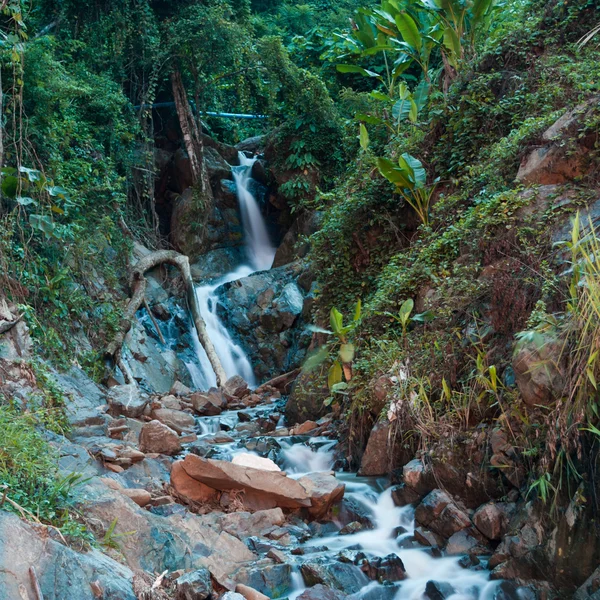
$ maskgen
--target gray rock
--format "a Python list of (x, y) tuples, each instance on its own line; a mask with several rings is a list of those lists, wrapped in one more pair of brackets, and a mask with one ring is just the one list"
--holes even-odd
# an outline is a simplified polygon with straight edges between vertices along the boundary
[(314, 561), (305, 562), (301, 567), (301, 572), (308, 587), (319, 583), (351, 594), (357, 592), (368, 583), (369, 580), (359, 568), (351, 564), (338, 562)]
[(292, 589), (292, 569), (290, 564), (274, 564), (270, 564), (260, 565), (243, 568), (235, 574), (235, 580), (239, 583), (246, 585), (262, 593), (269, 597), (285, 597)]
[(19, 588), (30, 589), (29, 567), (34, 567), (39, 580), (40, 586), (45, 600), (96, 600), (98, 596), (94, 592), (92, 585), (95, 581), (103, 593), (102, 597), (113, 600), (137, 600), (133, 588), (133, 574), (131, 570), (96, 550), (85, 553), (79, 553), (53, 540), (47, 533), (43, 535), (14, 515), (0, 511), (0, 599), (11, 600), (23, 597)]
[(450, 583), (444, 582), (434, 581), (430, 581), (426, 583), (425, 593), (425, 597), (429, 600), (445, 600), (451, 596), (456, 592)]
[(105, 392), (79, 368), (73, 367), (66, 373), (62, 374), (56, 373), (54, 377), (58, 385), (64, 392), (66, 399), (65, 406), (67, 417), (72, 427), (101, 424), (105, 422), (103, 410), (107, 402)]
[(212, 591), (212, 585), (210, 572), (205, 568), (201, 568), (183, 575), (176, 580), (176, 593), (175, 600), (206, 600), (211, 597)]
[(306, 590), (299, 596), (297, 600), (344, 600), (347, 596), (347, 595), (338, 590), (327, 587), (321, 584), (318, 584)]
[(107, 397), (111, 413), (115, 416), (123, 416), (131, 418), (138, 418), (142, 416), (145, 408), (149, 401), (149, 397), (140, 390), (138, 386), (131, 384), (125, 385), (118, 385), (109, 389)]

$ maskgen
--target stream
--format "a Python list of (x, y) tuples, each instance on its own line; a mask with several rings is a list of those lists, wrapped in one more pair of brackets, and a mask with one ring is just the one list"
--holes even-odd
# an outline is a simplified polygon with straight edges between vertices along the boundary
[[(289, 600), (295, 600), (306, 589), (300, 570), (303, 559), (342, 559), (349, 562), (364, 555), (367, 559), (396, 555), (403, 562), (407, 575), (405, 580), (387, 584), (368, 582), (348, 597), (354, 600), (417, 600), (422, 598), (460, 600), (491, 600), (496, 599), (499, 582), (489, 580), (488, 571), (467, 569), (459, 566), (460, 557), (434, 556), (432, 552), (413, 541), (414, 510), (411, 506), (396, 507), (388, 483), (385, 479), (362, 478), (352, 473), (336, 472), (336, 477), (346, 484), (345, 499), (360, 507), (372, 526), (346, 535), (339, 534), (343, 524), (337, 520), (325, 524), (291, 553), (292, 547), (282, 548), (293, 566), (292, 581), (286, 593)], [(244, 232), (246, 261), (215, 281), (197, 286), (196, 292), (208, 332), (228, 376), (240, 375), (253, 387), (257, 385), (250, 360), (222, 323), (217, 314), (218, 287), (271, 267), (275, 252), (257, 202), (250, 192), (250, 174), (255, 160), (240, 153), (240, 166), (233, 168)], [(241, 422), (239, 411), (225, 411), (221, 415), (197, 418), (198, 443), (204, 444), (205, 457), (231, 461), (237, 454), (248, 453), (270, 458), (291, 477), (298, 478), (307, 473), (333, 470), (336, 440), (325, 437), (262, 435), (258, 438), (236, 428)], [(216, 379), (205, 352), (195, 336), (200, 367), (189, 366), (196, 388), (205, 389), (216, 385)], [(285, 398), (269, 404), (243, 410), (245, 421), (282, 413)], [(424, 595), (428, 583), (435, 581), (443, 595)], [(276, 417), (278, 428), (283, 426), (282, 417)], [(216, 437), (225, 434), (222, 444)]]

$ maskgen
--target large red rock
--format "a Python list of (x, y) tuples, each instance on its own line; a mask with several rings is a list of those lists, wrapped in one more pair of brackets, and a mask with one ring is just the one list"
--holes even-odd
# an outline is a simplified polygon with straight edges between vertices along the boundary
[(361, 476), (380, 476), (388, 474), (391, 466), (390, 437), (390, 424), (387, 420), (377, 423), (371, 432), (365, 451), (362, 458), (360, 468), (358, 474)]
[(282, 472), (268, 471), (236, 465), (226, 461), (206, 459), (190, 454), (183, 459), (182, 467), (190, 477), (205, 484), (211, 488), (223, 491), (232, 490), (242, 490), (250, 492), (254, 496), (263, 497), (276, 503), (277, 506), (284, 508), (302, 508), (311, 506), (311, 499), (304, 487), (297, 481), (288, 477)]
[(315, 518), (319, 518), (323, 516), (328, 512), (332, 505), (342, 500), (345, 490), (345, 485), (336, 479), (335, 475), (320, 472), (322, 473), (311, 473), (299, 479), (298, 482), (306, 491), (310, 497), (312, 506), (309, 509), (309, 514)]
[(193, 502), (202, 503), (208, 502), (215, 499), (217, 494), (216, 490), (194, 479), (187, 474), (182, 465), (183, 461), (178, 461), (172, 464), (170, 482), (176, 493), (183, 498)]
[(177, 433), (171, 428), (157, 420), (153, 420), (143, 426), (139, 436), (139, 446), (141, 451), (147, 453), (155, 453), (171, 455), (176, 454), (182, 450), (181, 442)]
[(195, 420), (193, 416), (180, 410), (175, 410), (168, 408), (162, 408), (151, 411), (151, 417), (161, 422), (180, 434), (189, 432), (194, 430), (195, 425)]

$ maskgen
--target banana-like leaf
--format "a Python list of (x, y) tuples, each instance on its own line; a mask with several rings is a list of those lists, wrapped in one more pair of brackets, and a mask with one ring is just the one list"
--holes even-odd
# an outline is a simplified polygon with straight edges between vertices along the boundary
[(408, 153), (403, 153), (399, 159), (399, 163), (407, 169), (411, 173), (411, 177), (416, 187), (423, 187), (426, 183), (426, 172), (420, 161)]
[(353, 319), (354, 323), (355, 323), (359, 321), (361, 317), (362, 307), (362, 302), (359, 298), (356, 304)]
[(403, 12), (395, 15), (395, 22), (404, 41), (419, 53), (422, 45), (422, 38), (416, 23), (412, 16), (410, 14)]
[(359, 129), (359, 139), (362, 150), (366, 152), (368, 148), (369, 144), (369, 137), (368, 132), (364, 124), (360, 122)]
[(399, 313), (399, 317), (402, 323), (406, 324), (414, 307), (414, 301), (411, 299), (407, 299), (401, 306)]
[(377, 163), (380, 173), (389, 181), (400, 187), (411, 188), (415, 186), (410, 180), (405, 172), (401, 170), (398, 166), (388, 159), (381, 157), (377, 157)]
[(419, 111), (425, 107), (427, 103), (430, 90), (430, 85), (424, 78), (417, 86), (413, 92), (412, 96), (416, 104)]
[(332, 329), (334, 333), (339, 336), (343, 334), (343, 316), (336, 308), (332, 308), (330, 312), (330, 320)]
[(381, 119), (372, 115), (368, 115), (363, 113), (356, 113), (355, 117), (358, 121), (362, 121), (369, 124), (376, 125), (384, 124), (384, 121)]
[(343, 378), (343, 373), (342, 366), (339, 361), (335, 361), (330, 368), (328, 372), (328, 386), (330, 390), (337, 384), (341, 383)]
[(344, 73), (355, 73), (370, 77), (381, 79), (381, 76), (377, 73), (368, 70), (356, 65), (337, 64), (336, 67), (337, 71)]
[(488, 13), (490, 9), (494, 4), (494, 0), (474, 0), (472, 8), (472, 26), (475, 27)]
[(458, 68), (458, 61), (461, 57), (461, 43), (456, 32), (452, 27), (449, 26), (444, 29), (443, 42), (444, 47), (448, 50), (448, 61), (454, 68)]

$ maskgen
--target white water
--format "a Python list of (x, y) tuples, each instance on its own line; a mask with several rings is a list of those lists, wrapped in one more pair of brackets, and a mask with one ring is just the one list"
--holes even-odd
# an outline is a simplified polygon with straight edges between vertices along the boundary
[[(249, 158), (239, 152), (240, 167), (233, 167), (233, 171), (242, 221), (248, 263), (237, 267), (214, 282), (198, 286), (196, 292), (201, 313), (206, 323), (207, 333), (213, 344), (228, 377), (240, 374), (252, 388), (256, 383), (251, 364), (240, 345), (235, 342), (217, 315), (218, 296), (216, 292), (220, 286), (247, 276), (258, 271), (269, 269), (272, 265), (276, 250), (272, 244), (258, 203), (250, 191), (251, 170), (256, 158)], [(194, 384), (198, 389), (207, 389), (216, 385), (216, 377), (205, 352), (193, 327), (192, 334), (200, 365), (200, 370), (193, 365), (188, 365)]]
[[(449, 557), (435, 558), (420, 548), (408, 549), (401, 548), (399, 544), (403, 539), (411, 537), (414, 531), (414, 509), (410, 506), (398, 507), (393, 503), (391, 488), (379, 493), (371, 480), (344, 473), (337, 473), (337, 477), (346, 483), (345, 497), (353, 499), (363, 505), (371, 516), (374, 528), (347, 535), (335, 535), (313, 538), (307, 542), (306, 546), (325, 546), (329, 550), (324, 555), (335, 556), (339, 551), (359, 547), (369, 556), (382, 557), (395, 553), (404, 563), (408, 578), (395, 586), (397, 590), (393, 600), (422, 600), (427, 581), (448, 582), (456, 592), (447, 600), (492, 600), (499, 581), (489, 581), (489, 572), (464, 569), (459, 564), (459, 557)], [(330, 470), (333, 460), (331, 446), (325, 445), (315, 448), (300, 444), (294, 444), (283, 450), (284, 465), (290, 466), (292, 471), (296, 469), (309, 470), (312, 466), (318, 470)], [(370, 598), (375, 598), (379, 584), (372, 582), (358, 593), (351, 596), (352, 600), (359, 600), (368, 592)], [(302, 587), (294, 581), (295, 592), (288, 597), (292, 599), (301, 593)], [(396, 537), (397, 527), (402, 527), (406, 532)]]

